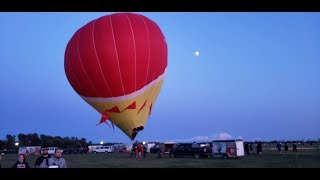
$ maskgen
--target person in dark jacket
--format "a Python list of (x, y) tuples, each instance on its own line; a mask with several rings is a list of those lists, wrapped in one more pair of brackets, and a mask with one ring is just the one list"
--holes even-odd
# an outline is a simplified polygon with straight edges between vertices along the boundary
[(257, 146), (257, 153), (258, 155), (262, 155), (262, 145), (260, 141)]
[(297, 147), (296, 143), (293, 143), (293, 152), (297, 152)]
[(277, 146), (278, 152), (281, 153), (281, 143), (279, 142), (278, 141)]
[(251, 142), (249, 145), (250, 152), (253, 153), (253, 147)]
[(42, 155), (39, 157), (37, 159), (34, 166), (36, 167), (34, 168), (39, 168), (40, 164), (44, 161), (45, 161), (47, 166), (49, 166), (48, 158), (52, 157), (48, 154), (48, 150), (49, 149), (45, 148), (43, 149), (42, 150)]
[(15, 164), (11, 167), (14, 168), (30, 168), (29, 164), (26, 162), (26, 159), (24, 155), (22, 154), (21, 153), (18, 157), (18, 161), (14, 163)]
[(246, 154), (249, 155), (250, 155), (249, 144), (250, 143), (244, 143), (244, 149)]
[(284, 148), (287, 153), (288, 151), (288, 145), (289, 144), (285, 143)]

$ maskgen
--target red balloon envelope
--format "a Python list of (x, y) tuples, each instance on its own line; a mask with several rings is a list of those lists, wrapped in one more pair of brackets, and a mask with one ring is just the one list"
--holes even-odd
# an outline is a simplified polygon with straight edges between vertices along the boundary
[(138, 132), (143, 129), (146, 122), (151, 112), (152, 106), (155, 102), (162, 85), (167, 65), (167, 46), (164, 35), (158, 25), (148, 18), (142, 15), (131, 13), (114, 13), (116, 14), (107, 15), (94, 20), (77, 30), (68, 43), (65, 53), (65, 72), (68, 80), (75, 91), (89, 104), (95, 109), (103, 115), (99, 123), (104, 123), (108, 119), (125, 133), (130, 139), (134, 139)]

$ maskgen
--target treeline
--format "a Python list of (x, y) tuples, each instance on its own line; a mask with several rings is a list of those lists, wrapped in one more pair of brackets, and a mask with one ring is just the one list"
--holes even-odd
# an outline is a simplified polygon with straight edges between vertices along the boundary
[(17, 149), (18, 146), (15, 145), (16, 142), (18, 142), (20, 147), (21, 146), (33, 146), (50, 147), (71, 148), (81, 148), (88, 147), (88, 145), (92, 145), (91, 141), (87, 142), (85, 138), (78, 139), (77, 137), (69, 137), (53, 136), (41, 134), (40, 137), (37, 133), (33, 133), (27, 134), (19, 133), (17, 136), (8, 134), (6, 136), (6, 140), (0, 140), (0, 150), (2, 149), (13, 150)]

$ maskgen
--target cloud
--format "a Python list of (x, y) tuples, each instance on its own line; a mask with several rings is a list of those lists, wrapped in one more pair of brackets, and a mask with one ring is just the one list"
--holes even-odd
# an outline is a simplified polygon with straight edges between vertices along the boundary
[(225, 133), (220, 133), (209, 136), (196, 136), (188, 138), (176, 139), (169, 140), (169, 141), (180, 142), (207, 142), (215, 140), (225, 140), (232, 139), (232, 135), (229, 134), (224, 132)]
[(210, 141), (213, 139), (208, 136), (196, 136), (194, 137), (187, 138), (181, 139), (176, 139), (172, 141), (179, 142), (195, 142), (193, 141), (200, 142), (205, 142)]
[(219, 140), (227, 140), (232, 138), (232, 136), (230, 134), (226, 133), (220, 133), (215, 135), (214, 134), (214, 139)]
[(243, 140), (242, 136), (239, 136), (235, 139), (242, 139)]
[(262, 141), (262, 138), (258, 137), (254, 137), (256, 138), (252, 138), (252, 141)]

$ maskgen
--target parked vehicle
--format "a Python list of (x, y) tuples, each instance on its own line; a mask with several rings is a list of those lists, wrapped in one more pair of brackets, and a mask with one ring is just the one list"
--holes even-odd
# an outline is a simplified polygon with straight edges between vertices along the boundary
[(187, 156), (192, 156), (198, 159), (201, 157), (211, 157), (212, 151), (210, 147), (211, 146), (205, 146), (201, 147), (199, 144), (195, 143), (178, 143), (171, 148), (169, 155), (170, 158), (174, 158), (182, 156), (182, 157)]
[(99, 146), (95, 147), (92, 151), (94, 153), (110, 153), (114, 151), (114, 147), (112, 146)]
[[(48, 154), (54, 154), (56, 149), (58, 149), (58, 147), (47, 147), (46, 149), (48, 150)], [(61, 148), (61, 153), (63, 153), (63, 151)], [(43, 151), (44, 148), (43, 147), (41, 151)]]
[(243, 156), (244, 156), (244, 145), (243, 140), (237, 139), (233, 140), (218, 140), (212, 141), (212, 153), (213, 157), (221, 157), (225, 159), (230, 158), (237, 158)]

